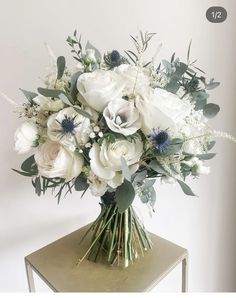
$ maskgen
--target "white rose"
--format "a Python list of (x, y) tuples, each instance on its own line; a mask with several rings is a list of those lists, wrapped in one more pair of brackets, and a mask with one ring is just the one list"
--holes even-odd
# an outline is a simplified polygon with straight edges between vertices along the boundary
[(97, 70), (90, 73), (85, 73), (81, 75), (78, 79), (77, 84), (77, 88), (80, 93), (87, 104), (98, 112), (102, 112), (109, 102), (117, 97), (121, 96), (121, 92), (123, 88), (122, 83), (118, 75), (113, 71)]
[(38, 139), (38, 132), (36, 124), (32, 122), (28, 121), (23, 123), (22, 123), (20, 127), (16, 130), (15, 135), (15, 150), (19, 153), (21, 154), (29, 152), (33, 147), (35, 147), (37, 139)]
[(102, 179), (96, 175), (91, 171), (90, 170), (88, 178), (89, 188), (92, 194), (92, 195), (102, 197), (100, 196), (104, 195), (107, 190), (107, 186), (108, 188), (106, 181), (103, 179)]
[(100, 146), (96, 143), (94, 143), (89, 153), (90, 161), (90, 165), (93, 172), (99, 177), (107, 181), (108, 185), (114, 188), (123, 183), (123, 178), (120, 172), (122, 170), (121, 163), (121, 156), (125, 159), (131, 173), (132, 174), (138, 169), (139, 165), (138, 163), (143, 151), (143, 145), (141, 141), (137, 140), (134, 142), (130, 142), (126, 140), (118, 140), (114, 143), (106, 144), (105, 142)]
[(35, 160), (38, 166), (39, 174), (42, 176), (50, 178), (55, 178), (57, 177), (64, 178), (67, 182), (76, 177), (81, 173), (84, 161), (82, 155), (74, 153), (68, 150), (57, 142), (54, 142), (49, 139), (39, 147), (35, 154)]
[(117, 98), (108, 104), (103, 113), (103, 115), (105, 119), (108, 126), (112, 131), (120, 133), (126, 136), (134, 134), (136, 131), (140, 129), (141, 125), (140, 117), (139, 115), (139, 111), (134, 107), (134, 103), (121, 98)]
[(52, 141), (56, 141), (62, 144), (71, 148), (72, 150), (76, 148), (76, 140), (79, 145), (83, 145), (87, 143), (89, 139), (89, 133), (91, 132), (90, 121), (89, 119), (76, 112), (72, 107), (68, 107), (50, 116), (47, 123), (48, 130), (47, 132), (49, 137)]
[(140, 113), (142, 118), (142, 130), (145, 134), (149, 134), (152, 130), (158, 128), (162, 129), (173, 128), (178, 123), (184, 120), (185, 117), (190, 114), (192, 107), (190, 103), (186, 101), (181, 100), (178, 96), (174, 94), (162, 89), (157, 88), (153, 90), (149, 90), (149, 94), (148, 91), (144, 98), (139, 97), (135, 98), (136, 106)]
[(123, 95), (129, 95), (134, 93), (132, 92), (138, 93), (142, 90), (148, 88), (150, 84), (150, 79), (148, 75), (147, 70), (145, 73), (145, 69), (139, 68), (136, 66), (134, 66), (126, 64), (123, 64), (119, 66), (114, 70), (120, 77), (125, 84), (125, 87), (123, 91)]
[(33, 99), (34, 102), (39, 105), (40, 109), (44, 111), (49, 111), (56, 112), (64, 108), (64, 104), (62, 100), (58, 99), (53, 100), (47, 97), (41, 96), (43, 95), (39, 95), (34, 98)]

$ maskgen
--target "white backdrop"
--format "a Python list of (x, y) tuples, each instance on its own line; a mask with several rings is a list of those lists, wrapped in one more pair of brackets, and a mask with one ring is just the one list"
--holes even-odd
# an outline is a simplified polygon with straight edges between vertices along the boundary
[[(157, 32), (156, 36), (149, 51), (150, 55), (154, 53), (156, 47), (161, 41), (163, 45), (160, 55), (163, 58), (168, 58), (175, 50), (180, 58), (185, 59), (189, 40), (193, 39), (191, 56), (198, 59), (198, 66), (204, 68), (209, 76), (221, 81), (221, 86), (212, 92), (212, 101), (221, 105), (221, 114), (211, 122), (214, 127), (236, 135), (235, 119), (236, 103), (235, 72), (236, 32), (235, 28), (236, 8), (234, 0), (215, 1), (199, 0), (117, 0), (86, 0), (0, 0), (1, 7), (0, 14), (0, 89), (19, 103), (23, 101), (23, 97), (18, 88), (34, 91), (41, 83), (39, 77), (45, 74), (49, 59), (43, 43), (48, 42), (57, 56), (62, 55), (70, 57), (69, 48), (64, 40), (75, 28), (101, 50), (126, 49), (132, 46), (128, 34), (135, 34), (138, 27), (142, 29)], [(235, 215), (236, 205), (235, 195), (236, 187), (235, 178), (236, 146), (227, 141), (219, 140), (216, 149), (217, 157), (208, 163), (212, 166), (212, 174), (189, 183), (200, 198), (186, 197), (177, 186), (161, 186), (157, 184), (157, 198), (156, 212), (151, 220), (144, 214), (148, 228), (157, 234), (187, 248), (190, 254), (189, 284), (190, 291), (236, 291), (236, 285), (236, 219)], [(76, 193), (62, 201), (59, 207), (50, 193), (40, 198), (36, 197), (28, 179), (14, 173), (10, 168), (17, 168), (25, 156), (17, 156), (13, 149), (14, 144), (13, 137), (14, 132), (20, 122), (12, 111), (12, 107), (1, 98), (0, 119), (0, 166), (1, 171), (0, 188), (0, 291), (27, 291), (27, 287), (23, 260), (24, 256), (93, 220), (99, 212), (98, 199), (87, 194), (83, 199)], [(206, 9), (213, 5), (223, 5), (228, 12), (228, 20), (221, 24), (211, 24), (205, 18)], [(157, 287), (156, 291), (180, 291), (180, 268), (178, 268)], [(43, 286), (39, 285), (40, 290), (47, 290)]]

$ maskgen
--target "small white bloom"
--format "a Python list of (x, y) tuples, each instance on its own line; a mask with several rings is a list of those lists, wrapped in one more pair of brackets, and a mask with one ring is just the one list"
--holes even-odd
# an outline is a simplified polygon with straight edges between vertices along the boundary
[(98, 135), (100, 138), (103, 137), (103, 132), (100, 131), (98, 134)]
[(96, 137), (95, 133), (93, 132), (92, 131), (89, 135), (89, 137), (93, 139), (94, 138)]
[(189, 161), (186, 161), (182, 162), (190, 167), (194, 167), (194, 171), (197, 176), (200, 176), (202, 174), (208, 175), (210, 172), (210, 167), (205, 166), (203, 165), (203, 161), (196, 157), (191, 158)]
[(39, 174), (44, 177), (53, 178), (57, 177), (64, 178), (67, 182), (76, 177), (81, 173), (84, 161), (82, 155), (72, 152), (68, 150), (63, 146), (57, 142), (54, 142), (49, 139), (39, 147), (35, 154), (35, 160), (38, 166)]
[(120, 133), (126, 136), (129, 135), (133, 134), (138, 130), (139, 130), (141, 126), (141, 122), (140, 118), (139, 111), (135, 108), (134, 103), (121, 98), (117, 98), (108, 104), (103, 113), (103, 115), (109, 128), (113, 131)]
[(57, 112), (62, 109), (64, 108), (64, 104), (62, 100), (58, 99), (56, 99), (54, 100), (47, 97), (41, 96), (43, 95), (39, 95), (32, 99), (38, 106), (39, 104), (40, 109), (44, 111), (48, 111)]
[(99, 132), (100, 130), (99, 126), (96, 126), (93, 128), (94, 132)]
[(85, 103), (94, 109), (99, 112), (103, 112), (104, 109), (110, 101), (119, 96), (121, 96), (121, 93), (124, 86), (124, 82), (120, 78), (114, 71), (96, 70), (94, 72), (81, 74), (77, 82), (77, 88), (79, 92), (83, 98)]
[(20, 127), (16, 130), (15, 135), (15, 149), (17, 152), (21, 154), (29, 152), (34, 146), (35, 148), (35, 144), (38, 138), (38, 132), (36, 124), (32, 122), (28, 121), (23, 123), (22, 123)]
[(91, 142), (90, 144), (89, 142), (85, 144), (85, 148), (91, 148)]

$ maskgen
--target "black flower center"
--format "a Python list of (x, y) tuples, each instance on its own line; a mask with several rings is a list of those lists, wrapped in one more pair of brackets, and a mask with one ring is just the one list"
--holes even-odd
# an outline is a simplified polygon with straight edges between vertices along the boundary
[(62, 121), (61, 123), (62, 133), (65, 134), (71, 133), (72, 135), (74, 132), (74, 130), (76, 127), (77, 126), (74, 121), (75, 119), (76, 118), (72, 118), (65, 116), (65, 117)]

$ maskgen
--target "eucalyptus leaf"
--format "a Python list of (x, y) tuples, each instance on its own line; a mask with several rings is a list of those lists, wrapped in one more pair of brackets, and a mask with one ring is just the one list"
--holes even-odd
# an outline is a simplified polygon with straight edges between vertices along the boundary
[(34, 175), (31, 173), (25, 172), (14, 169), (11, 169), (14, 171), (19, 174), (23, 176), (31, 177)]
[(195, 108), (193, 109), (198, 110), (204, 109), (202, 108), (207, 104), (207, 100), (209, 96), (210, 95), (203, 90), (199, 90), (199, 91), (192, 92), (192, 96), (194, 101), (195, 101)]
[(86, 51), (88, 49), (93, 49), (95, 52), (95, 56), (97, 60), (97, 61), (101, 61), (102, 58), (101, 54), (97, 48), (95, 47), (88, 41), (85, 47)]
[(163, 151), (164, 155), (173, 155), (177, 153), (181, 150), (183, 144), (183, 140), (178, 138), (174, 138), (176, 139), (172, 139), (169, 143), (168, 147)]
[(144, 189), (152, 187), (155, 183), (157, 181), (154, 179), (146, 179), (143, 186)]
[(25, 96), (32, 105), (33, 103), (33, 97), (34, 99), (37, 95), (38, 97), (38, 94), (33, 92), (28, 91), (20, 88), (20, 89)]
[(211, 103), (209, 103), (205, 105), (203, 109), (203, 114), (205, 117), (210, 119), (216, 116), (220, 110), (220, 108), (217, 104)]
[(127, 164), (126, 161), (122, 155), (121, 160), (122, 173), (126, 180), (128, 180), (130, 183), (131, 179), (131, 174)]
[(82, 110), (77, 106), (73, 106), (73, 107), (76, 111), (76, 112), (89, 119), (92, 119), (93, 118), (92, 115), (91, 115), (87, 112), (83, 110)]
[(125, 179), (122, 185), (118, 186), (116, 190), (115, 197), (117, 203), (118, 209), (119, 212), (122, 213), (131, 205), (134, 199), (135, 195), (135, 191), (133, 187), (132, 183)]
[(24, 161), (21, 166), (21, 170), (25, 172), (28, 172), (33, 174), (37, 174), (38, 170), (37, 171), (37, 166), (35, 160), (34, 155), (31, 156)]
[(77, 81), (79, 77), (79, 76), (83, 73), (79, 71), (79, 72), (74, 73), (71, 77), (70, 92), (70, 94), (73, 100), (75, 101), (77, 98), (78, 91), (77, 88)]
[(205, 88), (208, 90), (211, 90), (219, 86), (220, 84), (220, 82), (214, 82), (214, 79), (211, 79), (208, 85), (207, 83)]
[(74, 187), (76, 191), (83, 191), (87, 189), (89, 185), (87, 182), (87, 179), (86, 178), (82, 176), (78, 176), (75, 180), (74, 183)]
[(147, 172), (145, 169), (144, 171), (136, 173), (134, 176), (133, 181), (134, 184), (138, 183), (143, 182), (143, 181), (146, 177), (147, 176)]
[(150, 162), (148, 166), (156, 172), (160, 174), (167, 175), (167, 176), (169, 175), (165, 170), (160, 164), (160, 163), (154, 160)]
[(215, 146), (216, 142), (217, 141), (212, 141), (208, 143), (207, 148), (209, 150), (210, 150)]
[(59, 81), (62, 77), (64, 73), (66, 63), (65, 58), (64, 56), (59, 56), (57, 59), (57, 78)]
[(207, 160), (211, 159), (216, 156), (216, 153), (208, 153), (204, 154), (199, 154), (195, 156), (202, 160)]
[(188, 185), (184, 182), (178, 179), (176, 179), (179, 184), (181, 187), (181, 188), (186, 195), (192, 196), (196, 196)]
[(39, 176), (35, 178), (35, 191), (38, 196), (42, 195), (41, 194), (41, 181)]
[(64, 92), (62, 90), (52, 89), (43, 88), (39, 87), (38, 90), (39, 93), (44, 96), (47, 97), (59, 98), (59, 95)]

